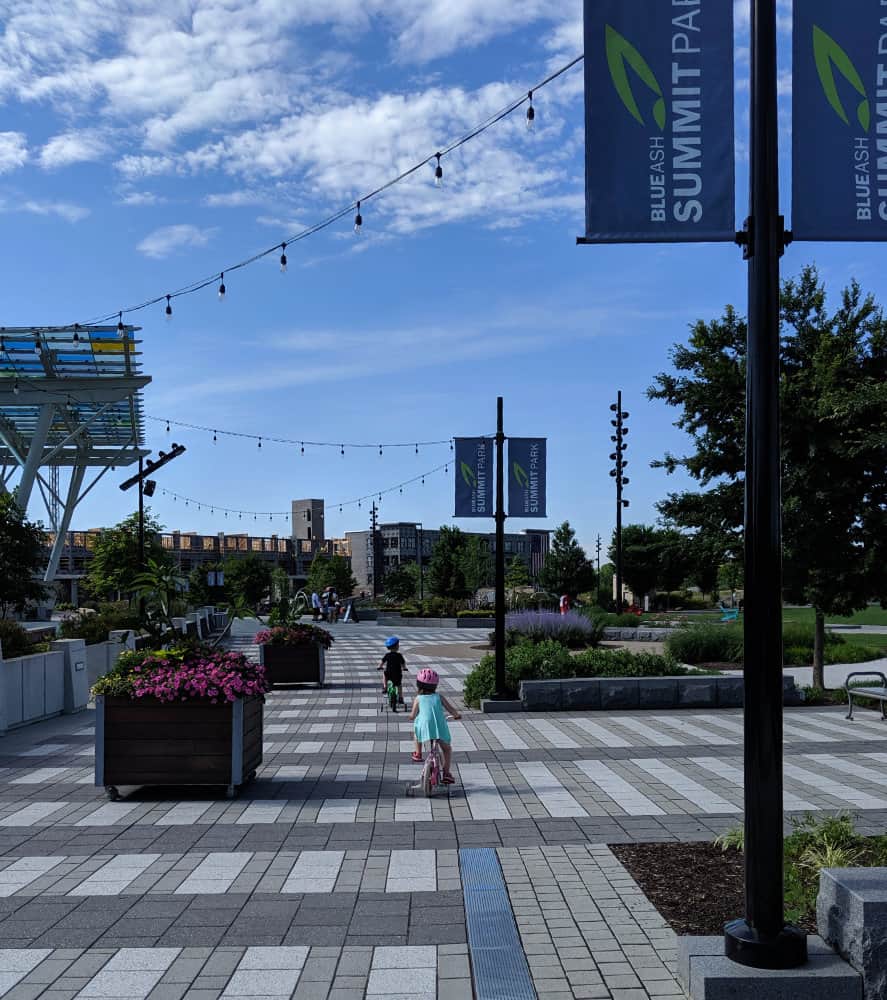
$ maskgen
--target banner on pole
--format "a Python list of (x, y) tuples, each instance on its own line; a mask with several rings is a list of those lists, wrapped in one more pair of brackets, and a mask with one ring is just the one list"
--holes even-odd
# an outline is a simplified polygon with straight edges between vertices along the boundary
[(733, 2), (704, 3), (698, 0), (585, 0), (586, 236), (580, 243), (715, 242), (735, 240), (733, 25)]
[(793, 32), (793, 153), (792, 232), (795, 240), (852, 241), (887, 241), (887, 3), (883, 0), (795, 0)]
[(508, 517), (546, 517), (546, 438), (508, 438)]
[(493, 440), (486, 438), (455, 438), (455, 517), (490, 517), (494, 516), (491, 475), (493, 466)]

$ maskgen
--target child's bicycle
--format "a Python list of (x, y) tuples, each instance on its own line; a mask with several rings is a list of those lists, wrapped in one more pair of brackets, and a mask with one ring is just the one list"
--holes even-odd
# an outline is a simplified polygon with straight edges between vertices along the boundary
[(449, 797), (450, 785), (443, 785), (443, 776), (444, 772), (443, 755), (438, 740), (434, 739), (423, 745), (423, 750), (427, 745), (427, 750), (419, 782), (407, 787), (407, 795), (411, 797), (421, 790), (425, 797), (431, 797), (436, 787), (442, 786), (446, 788)]
[(394, 714), (397, 712), (397, 708), (399, 696), (399, 691), (397, 686), (390, 679), (386, 686), (379, 709), (380, 713), (385, 710), (386, 704)]

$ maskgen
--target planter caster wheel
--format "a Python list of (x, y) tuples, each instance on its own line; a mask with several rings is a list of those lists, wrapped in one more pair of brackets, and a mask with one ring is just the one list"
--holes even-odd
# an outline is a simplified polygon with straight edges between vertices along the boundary
[(238, 786), (238, 790), (248, 785), (253, 782), (256, 776), (256, 771), (252, 770), (244, 779), (240, 786)]
[(106, 786), (105, 790), (109, 801), (114, 802), (119, 801), (121, 797), (118, 788), (115, 786)]
[(238, 791), (238, 786), (232, 784), (227, 786), (226, 793), (226, 799), (233, 799), (237, 797)]

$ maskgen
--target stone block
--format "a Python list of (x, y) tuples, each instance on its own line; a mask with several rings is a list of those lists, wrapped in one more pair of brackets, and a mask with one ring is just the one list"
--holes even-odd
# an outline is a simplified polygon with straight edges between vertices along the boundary
[(664, 677), (660, 678), (645, 678), (639, 679), (638, 689), (639, 693), (639, 708), (654, 709), (673, 708), (677, 703), (678, 692), (677, 678)]
[(602, 709), (624, 709), (637, 708), (639, 704), (639, 682), (637, 678), (600, 678), (600, 700)]
[(742, 708), (744, 703), (744, 680), (742, 676), (723, 676), (716, 678), (717, 704), (719, 708)]
[(677, 978), (691, 1000), (862, 1000), (862, 977), (818, 937), (808, 938), (808, 963), (800, 968), (789, 970), (769, 970), (752, 968), (737, 964), (724, 956), (724, 937), (687, 937), (678, 937)]
[(820, 885), (817, 903), (817, 924), (820, 935), (862, 974), (865, 1000), (882, 1000), (887, 994), (887, 868), (852, 868), (848, 869), (823, 869), (820, 874)]
[(505, 700), (483, 699), (481, 702), (481, 711), (486, 714), (494, 714), (520, 712), (523, 711), (523, 704), (521, 700)]
[(561, 681), (562, 701), (562, 709), (567, 710), (597, 710), (601, 708), (600, 680), (596, 678), (576, 678)]
[(524, 711), (543, 711), (560, 710), (562, 706), (562, 682), (558, 680), (550, 680), (548, 681), (525, 681), (521, 683), (520, 688), (521, 701)]
[(684, 708), (716, 707), (717, 702), (717, 679), (713, 676), (710, 677), (677, 677), (678, 692), (677, 707)]
[(790, 675), (783, 675), (783, 704), (789, 706), (794, 706), (802, 704), (801, 692), (796, 686), (794, 677)]
[(636, 637), (637, 641), (652, 641), (653, 637), (651, 629), (638, 628), (636, 631)]

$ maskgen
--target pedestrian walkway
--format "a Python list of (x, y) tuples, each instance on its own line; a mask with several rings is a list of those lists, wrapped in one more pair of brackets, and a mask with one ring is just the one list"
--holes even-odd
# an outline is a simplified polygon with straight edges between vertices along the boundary
[[(610, 842), (707, 839), (742, 820), (742, 713), (706, 711), (520, 714), (491, 717), (468, 711), (452, 727), (457, 785), (430, 799), (405, 797), (416, 776), (408, 718), (381, 706), (378, 664), (381, 632), (374, 624), (338, 624), (327, 660), (327, 684), (272, 691), (266, 702), (264, 761), (254, 782), (231, 801), (218, 789), (124, 789), (121, 802), (109, 802), (93, 784), (93, 712), (41, 723), (0, 738), (0, 999), (120, 997), (148, 1000), (211, 1000), (250, 996), (334, 1000), (393, 997), (457, 1000), (532, 997), (638, 1000), (681, 995), (673, 976), (675, 937), (606, 846)], [(838, 709), (786, 712), (786, 811), (855, 810), (862, 830), (882, 830), (887, 820), (887, 730), (873, 713), (848, 723)], [(470, 667), (464, 631), (406, 630), (400, 641), (411, 672), (432, 662), (445, 678), (445, 693), (455, 701)], [(231, 645), (250, 651), (255, 623), (240, 624)], [(516, 963), (504, 959), (510, 933), (525, 957)], [(483, 879), (496, 880), (499, 910), (483, 910), (493, 898)], [(452, 657), (418, 652), (432, 644)]]

